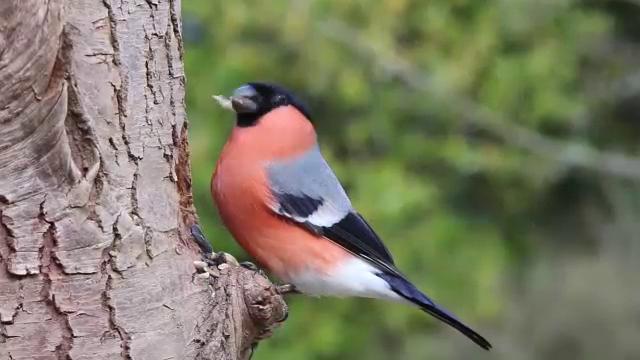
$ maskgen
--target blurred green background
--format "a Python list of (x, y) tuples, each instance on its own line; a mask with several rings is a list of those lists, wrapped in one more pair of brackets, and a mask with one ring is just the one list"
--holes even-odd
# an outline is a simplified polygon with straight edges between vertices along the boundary
[(290, 316), (274, 337), (260, 344), (254, 359), (640, 359), (640, 1), (525, 0), (237, 1), (184, 0), (185, 58), (195, 200), (204, 229), (216, 247), (246, 260), (246, 256), (220, 224), (209, 194), (210, 174), (233, 123), (233, 116), (214, 105), (211, 94), (227, 94), (244, 82), (263, 79), (286, 85), (310, 104), (323, 151), (352, 197), (354, 205), (369, 219), (395, 255), (396, 261), (416, 284), (491, 340), (496, 349), (487, 354), (461, 335), (411, 307), (364, 299), (289, 298)]

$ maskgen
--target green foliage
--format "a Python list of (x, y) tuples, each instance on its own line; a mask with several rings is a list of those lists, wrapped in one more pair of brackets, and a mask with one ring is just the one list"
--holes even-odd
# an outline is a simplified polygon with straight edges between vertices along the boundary
[[(233, 123), (233, 116), (218, 108), (210, 99), (211, 94), (226, 94), (248, 80), (271, 80), (293, 89), (309, 102), (324, 152), (348, 190), (356, 207), (369, 219), (394, 254), (398, 264), (418, 286), (492, 339), (518, 342), (503, 334), (515, 320), (511, 307), (535, 307), (531, 300), (520, 302), (519, 292), (510, 285), (530, 278), (531, 264), (549, 255), (572, 258), (575, 252), (598, 254), (599, 229), (611, 219), (599, 204), (618, 183), (588, 170), (580, 170), (539, 141), (530, 141), (519, 130), (544, 136), (560, 143), (609, 144), (621, 149), (634, 149), (639, 129), (620, 109), (621, 96), (600, 93), (635, 68), (632, 63), (608, 56), (606, 47), (623, 44), (633, 27), (623, 27), (635, 18), (614, 7), (569, 0), (496, 0), (270, 1), (216, 1), (193, 0), (184, 2), (185, 62), (188, 80), (187, 105), (190, 123), (195, 202), (206, 232), (217, 248), (245, 257), (218, 221), (209, 193), (210, 174)], [(290, 298), (291, 316), (273, 338), (261, 344), (254, 359), (314, 359), (463, 358), (480, 356), (472, 343), (410, 307), (361, 299), (326, 299)], [(523, 358), (566, 358), (562, 349), (540, 354), (521, 343), (501, 344), (496, 356), (514, 360), (514, 347)], [(541, 293), (536, 301), (555, 302), (553, 292)], [(553, 283), (553, 274), (547, 274), (544, 284)], [(571, 308), (571, 299), (561, 305)], [(541, 323), (534, 315), (526, 318)]]

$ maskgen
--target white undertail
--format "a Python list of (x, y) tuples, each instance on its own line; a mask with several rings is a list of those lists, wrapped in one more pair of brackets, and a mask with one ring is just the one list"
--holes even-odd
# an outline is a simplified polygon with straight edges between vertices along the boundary
[(291, 278), (291, 282), (295, 285), (298, 290), (305, 294), (317, 296), (359, 297), (376, 298), (397, 301), (406, 301), (390, 289), (389, 283), (375, 274), (381, 272), (365, 261), (355, 257), (353, 257), (335, 268), (330, 274), (324, 274), (315, 270), (310, 269)]

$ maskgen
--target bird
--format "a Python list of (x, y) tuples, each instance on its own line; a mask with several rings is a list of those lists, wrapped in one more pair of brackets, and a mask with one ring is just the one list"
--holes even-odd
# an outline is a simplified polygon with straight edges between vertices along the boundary
[(367, 297), (411, 304), (456, 329), (482, 348), (489, 350), (493, 346), (487, 340), (414, 286), (397, 267), (391, 254), (378, 235), (361, 214), (355, 210), (345, 190), (321, 153), (309, 108), (294, 94), (283, 86), (266, 82), (249, 82), (235, 89), (230, 97), (213, 96), (223, 107), (236, 113), (236, 122), (220, 154), (211, 182), (212, 195), (222, 222), (242, 248), (261, 266), (288, 284), (297, 292), (312, 296)]

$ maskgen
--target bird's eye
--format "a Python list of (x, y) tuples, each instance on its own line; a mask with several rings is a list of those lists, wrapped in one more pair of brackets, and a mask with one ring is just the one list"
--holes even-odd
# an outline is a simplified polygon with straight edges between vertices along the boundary
[(286, 105), (286, 97), (281, 94), (276, 94), (272, 99), (272, 104), (276, 106)]

